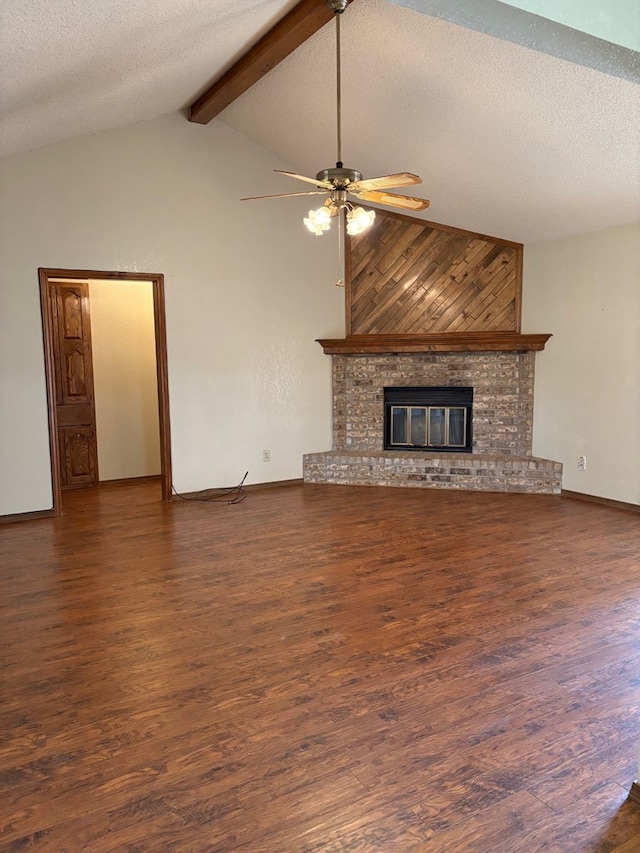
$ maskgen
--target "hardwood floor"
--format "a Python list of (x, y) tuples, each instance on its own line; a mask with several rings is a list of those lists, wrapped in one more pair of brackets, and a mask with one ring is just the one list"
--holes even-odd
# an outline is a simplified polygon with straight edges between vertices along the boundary
[(417, 853), (639, 853), (640, 806), (628, 800), (640, 742), (640, 538), (637, 514), (555, 497), (330, 486), (297, 486), (251, 493), (243, 504), (161, 503), (157, 483), (64, 494), (65, 516), (0, 528), (0, 650), (2, 673), (0, 720), (0, 850), (109, 853)]

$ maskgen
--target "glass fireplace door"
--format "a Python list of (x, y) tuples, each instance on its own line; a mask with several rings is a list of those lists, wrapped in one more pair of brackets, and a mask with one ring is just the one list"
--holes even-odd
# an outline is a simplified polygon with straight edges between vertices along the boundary
[(391, 406), (391, 445), (396, 446), (424, 447), (435, 448), (465, 448), (467, 411), (465, 407), (427, 406)]

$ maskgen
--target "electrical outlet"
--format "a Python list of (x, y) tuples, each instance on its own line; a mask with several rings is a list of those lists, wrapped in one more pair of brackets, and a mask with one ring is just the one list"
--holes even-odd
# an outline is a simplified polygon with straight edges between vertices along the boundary
[(266, 449), (268, 450), (263, 450), (263, 462), (270, 462), (270, 450)]
[(577, 469), (580, 471), (585, 471), (587, 467), (587, 460), (586, 456), (582, 455), (581, 455), (577, 457)]

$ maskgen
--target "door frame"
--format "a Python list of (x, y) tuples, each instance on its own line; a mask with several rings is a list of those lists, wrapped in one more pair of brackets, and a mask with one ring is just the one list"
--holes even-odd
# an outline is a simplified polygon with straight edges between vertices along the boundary
[(38, 268), (43, 332), (44, 353), (53, 500), (53, 514), (57, 516), (62, 513), (62, 496), (60, 470), (60, 459), (57, 434), (58, 430), (56, 406), (54, 349), (53, 342), (53, 319), (49, 294), (49, 279), (87, 280), (98, 279), (121, 281), (148, 281), (152, 284), (154, 316), (156, 367), (158, 399), (162, 500), (168, 502), (172, 500), (172, 478), (171, 445), (168, 388), (168, 373), (164, 284), (164, 274), (155, 274), (49, 268)]

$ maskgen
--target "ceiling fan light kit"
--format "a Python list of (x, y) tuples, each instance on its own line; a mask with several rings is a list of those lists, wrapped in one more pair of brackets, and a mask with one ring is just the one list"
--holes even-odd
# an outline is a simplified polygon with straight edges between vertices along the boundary
[[(346, 201), (342, 204), (346, 212), (346, 230), (351, 237), (362, 233), (372, 225), (375, 218), (375, 211), (353, 206), (350, 202)], [(338, 211), (325, 204), (317, 210), (310, 210), (307, 216), (303, 221), (308, 230), (318, 236), (330, 229), (331, 219)]]
[(418, 211), (426, 209), (431, 203), (425, 199), (387, 192), (388, 189), (423, 183), (419, 176), (406, 172), (365, 179), (360, 171), (344, 167), (342, 159), (341, 76), (340, 18), (350, 0), (327, 0), (328, 7), (334, 13), (336, 24), (336, 107), (337, 155), (335, 167), (323, 169), (313, 178), (281, 170), (274, 170), (279, 173), (315, 186), (313, 190), (247, 198), (241, 200), (309, 195), (329, 194), (321, 208), (310, 211), (303, 221), (310, 232), (320, 236), (331, 228), (331, 218), (338, 217), (341, 229), (346, 216), (346, 231), (351, 237), (363, 233), (373, 224), (376, 211), (355, 206), (346, 196), (350, 195), (360, 200), (376, 202), (380, 204), (405, 210)]

